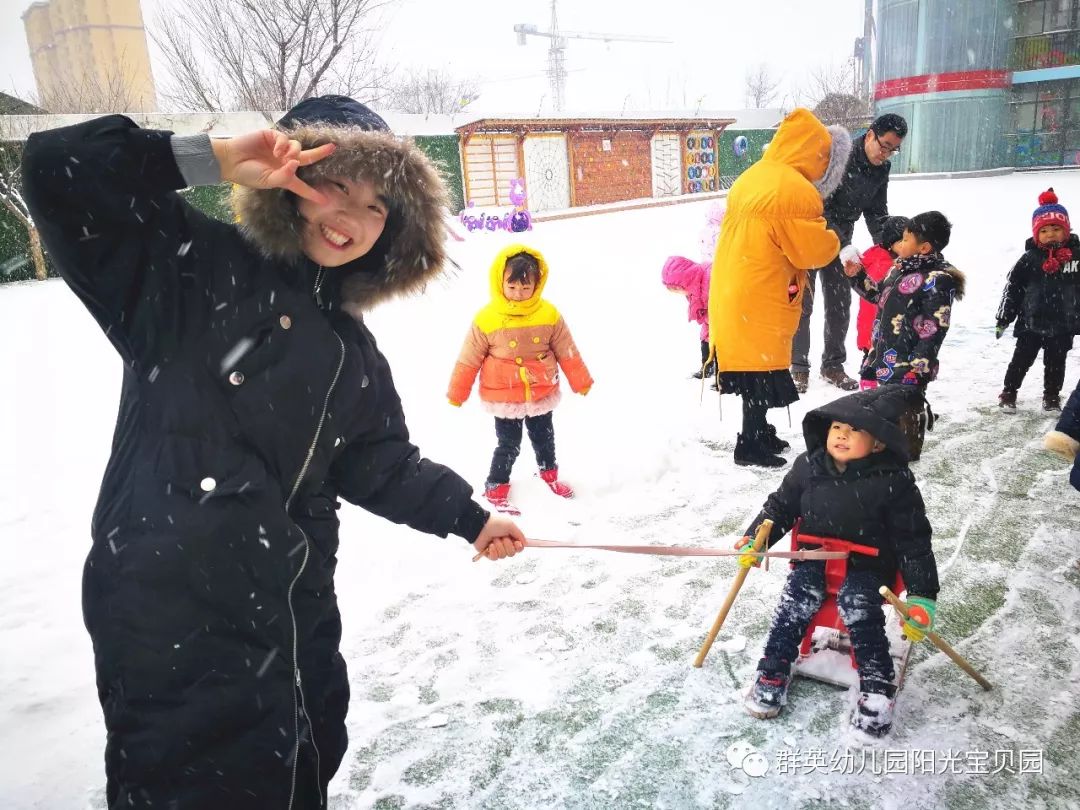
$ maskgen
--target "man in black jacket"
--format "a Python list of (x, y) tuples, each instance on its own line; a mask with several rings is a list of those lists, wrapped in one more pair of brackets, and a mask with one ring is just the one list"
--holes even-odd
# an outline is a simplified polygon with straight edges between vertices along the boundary
[[(864, 135), (854, 141), (844, 177), (838, 189), (825, 201), (824, 215), (829, 226), (839, 236), (842, 247), (850, 244), (855, 224), (860, 216), (864, 217), (868, 230), (876, 242), (888, 213), (887, 194), (891, 156), (899, 151), (903, 139), (907, 133), (907, 122), (900, 116), (892, 113), (879, 116)], [(845, 341), (850, 320), (851, 290), (842, 270), (839, 257), (820, 271), (825, 307), (824, 345), (821, 368), (822, 377), (843, 390), (853, 390), (859, 386), (844, 370), (846, 355)], [(814, 303), (816, 281), (819, 271), (809, 273), (809, 286), (804, 295), (801, 320), (792, 345), (791, 373), (798, 391), (803, 394), (808, 388), (810, 342), (809, 323)]]

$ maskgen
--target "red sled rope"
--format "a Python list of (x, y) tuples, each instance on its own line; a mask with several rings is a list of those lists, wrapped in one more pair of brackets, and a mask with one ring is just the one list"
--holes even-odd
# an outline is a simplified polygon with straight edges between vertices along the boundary
[[(780, 558), (796, 560), (822, 560), (847, 558), (847, 552), (805, 550), (772, 552), (680, 546), (581, 544), (534, 539), (526, 539), (525, 547), (536, 548), (584, 549), (608, 551), (624, 553), (666, 556), (723, 557), (732, 556), (736, 557), (747, 554), (764, 558)], [(483, 551), (473, 557), (474, 562), (485, 556)]]

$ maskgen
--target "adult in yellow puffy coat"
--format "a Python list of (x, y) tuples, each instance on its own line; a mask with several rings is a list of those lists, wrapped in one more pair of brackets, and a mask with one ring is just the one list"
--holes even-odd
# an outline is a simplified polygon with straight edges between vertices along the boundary
[(825, 127), (809, 110), (799, 108), (785, 118), (761, 160), (744, 172), (732, 186), (714, 259), (709, 298), (710, 341), (716, 354), (720, 392), (739, 394), (743, 399), (743, 429), (738, 438), (735, 451), (736, 464), (778, 467), (787, 462), (777, 454), (788, 447), (765, 418), (768, 407), (782, 407), (799, 399), (788, 370), (793, 336), (797, 328), (809, 270), (826, 265), (839, 254), (840, 240), (827, 226), (823, 214), (823, 201), (841, 182), (851, 147), (851, 137), (842, 127)]

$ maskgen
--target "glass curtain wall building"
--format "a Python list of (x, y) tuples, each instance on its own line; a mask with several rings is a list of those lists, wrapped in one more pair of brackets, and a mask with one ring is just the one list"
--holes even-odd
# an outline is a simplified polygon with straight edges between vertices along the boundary
[(1012, 72), (1012, 84), (1007, 142), (1013, 165), (1020, 167), (1080, 165), (1080, 0), (1027, 0), (1014, 4), (1014, 29), (1011, 39), (1009, 66)]
[(879, 0), (877, 15), (878, 55), (874, 94), (877, 113), (896, 112), (908, 119), (910, 131), (901, 152), (892, 159), (895, 172), (930, 172), (984, 169), (1009, 165), (1006, 131), (1009, 119), (1011, 81), (1009, 68), (1010, 28), (1018, 3), (1008, 0)]
[(908, 119), (911, 130), (902, 152), (893, 159), (894, 170), (923, 172), (977, 170), (1003, 166), (1032, 167), (1080, 165), (1080, 0), (877, 0), (878, 49), (874, 93), (877, 113), (896, 112)]

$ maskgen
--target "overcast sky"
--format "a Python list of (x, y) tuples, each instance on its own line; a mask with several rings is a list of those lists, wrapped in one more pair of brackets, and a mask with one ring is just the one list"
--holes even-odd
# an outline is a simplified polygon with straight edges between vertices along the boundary
[[(685, 107), (711, 109), (744, 107), (744, 76), (748, 65), (767, 62), (789, 91), (804, 83), (806, 72), (846, 60), (862, 30), (862, 0), (769, 0), (765, 3), (736, 0), (689, 0), (649, 5), (618, 0), (562, 1), (559, 8), (559, 26), (564, 31), (658, 36), (672, 40), (672, 44), (610, 43), (570, 39), (566, 51), (566, 110), (570, 112), (669, 109)], [(463, 3), (452, 0), (397, 0), (381, 24), (381, 49), (384, 60), (403, 66), (443, 67), (457, 75), (468, 75), (480, 82), (481, 96), (471, 110), (527, 114), (550, 109), (550, 92), (546, 76), (548, 38), (530, 38), (526, 46), (517, 46), (514, 23), (532, 23), (545, 31), (550, 21), (550, 0), (518, 0), (502, 3)], [(0, 0), (0, 89), (26, 97), (34, 95), (34, 83), (21, 16), (31, 0)], [(144, 19), (150, 27), (159, 9), (180, 7), (185, 0), (142, 0)], [(164, 70), (155, 60), (153, 67), (158, 79)]]

